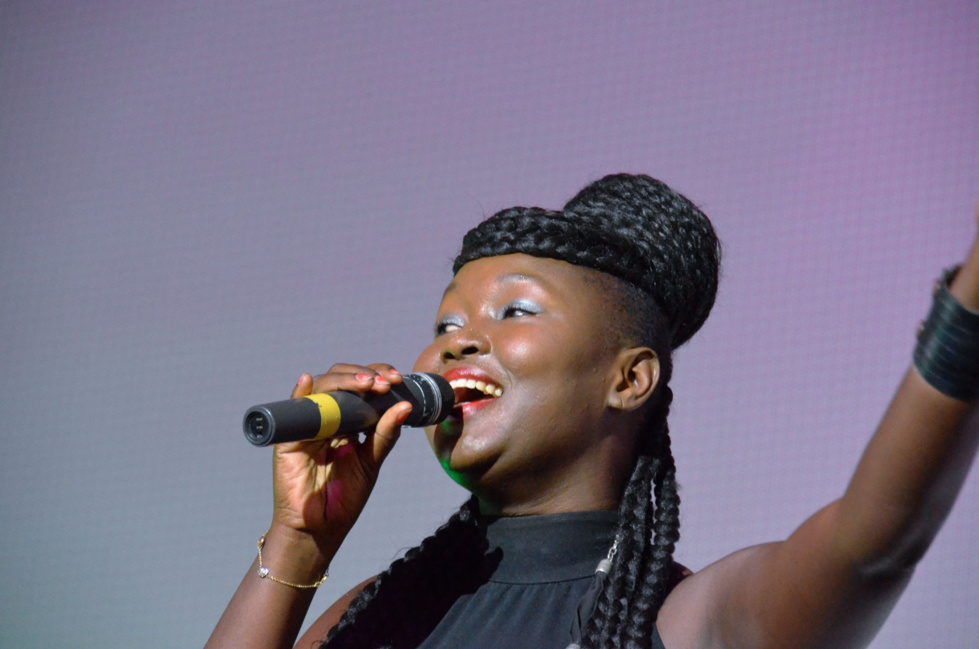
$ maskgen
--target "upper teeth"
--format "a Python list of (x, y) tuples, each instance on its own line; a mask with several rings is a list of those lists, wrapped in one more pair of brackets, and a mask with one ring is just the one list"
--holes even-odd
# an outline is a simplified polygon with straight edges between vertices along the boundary
[(461, 388), (475, 389), (489, 396), (498, 397), (502, 395), (503, 389), (491, 383), (469, 379), (456, 379), (449, 382), (452, 389)]

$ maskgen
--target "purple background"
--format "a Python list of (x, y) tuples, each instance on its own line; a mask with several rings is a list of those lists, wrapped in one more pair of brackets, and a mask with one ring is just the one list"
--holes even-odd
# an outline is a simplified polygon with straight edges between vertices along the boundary
[[(910, 357), (915, 327), (927, 309), (930, 284), (942, 267), (962, 258), (975, 229), (973, 211), (979, 190), (979, 5), (973, 2), (776, 3), (530, 3), (75, 2), (0, 3), (0, 443), (0, 576), (0, 644), (7, 646), (200, 646), (247, 568), (270, 517), (269, 452), (244, 443), (239, 421), (246, 406), (286, 396), (301, 371), (321, 372), (335, 361), (387, 361), (407, 369), (429, 337), (434, 312), (462, 234), (485, 214), (517, 203), (556, 208), (586, 183), (611, 171), (643, 171), (661, 178), (694, 199), (713, 218), (725, 245), (724, 279), (714, 316), (678, 358), (672, 428), (684, 503), (680, 560), (697, 569), (745, 545), (782, 538), (819, 507), (839, 495)], [(310, 617), (435, 528), (465, 497), (438, 469), (420, 434), (407, 433), (391, 458), (369, 507), (336, 562)], [(979, 636), (979, 488), (975, 474), (874, 648), (967, 647)]]

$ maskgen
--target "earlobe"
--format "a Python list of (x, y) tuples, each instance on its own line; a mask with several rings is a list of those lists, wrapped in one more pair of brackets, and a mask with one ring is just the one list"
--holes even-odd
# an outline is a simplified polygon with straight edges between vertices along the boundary
[(658, 357), (653, 350), (643, 347), (626, 349), (620, 353), (613, 382), (609, 392), (608, 404), (611, 408), (619, 410), (634, 410), (640, 407), (654, 392), (659, 380), (660, 366)]

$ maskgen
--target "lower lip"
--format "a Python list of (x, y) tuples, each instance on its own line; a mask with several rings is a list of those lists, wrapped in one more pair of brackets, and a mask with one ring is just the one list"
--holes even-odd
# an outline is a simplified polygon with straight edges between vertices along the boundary
[(460, 405), (456, 405), (455, 411), (461, 411), (462, 419), (464, 420), (481, 411), (497, 400), (494, 398), (493, 398), (470, 402), (466, 402)]

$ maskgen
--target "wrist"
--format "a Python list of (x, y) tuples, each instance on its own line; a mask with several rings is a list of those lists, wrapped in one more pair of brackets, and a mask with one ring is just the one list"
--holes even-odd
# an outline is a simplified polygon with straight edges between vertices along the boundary
[(954, 278), (949, 284), (949, 292), (962, 306), (973, 311), (979, 311), (979, 239), (977, 241), (969, 255)]
[(293, 584), (311, 584), (320, 580), (327, 572), (329, 565), (336, 553), (336, 549), (322, 542), (309, 532), (301, 531), (273, 520), (269, 529), (260, 539), (262, 564), (275, 579)]

